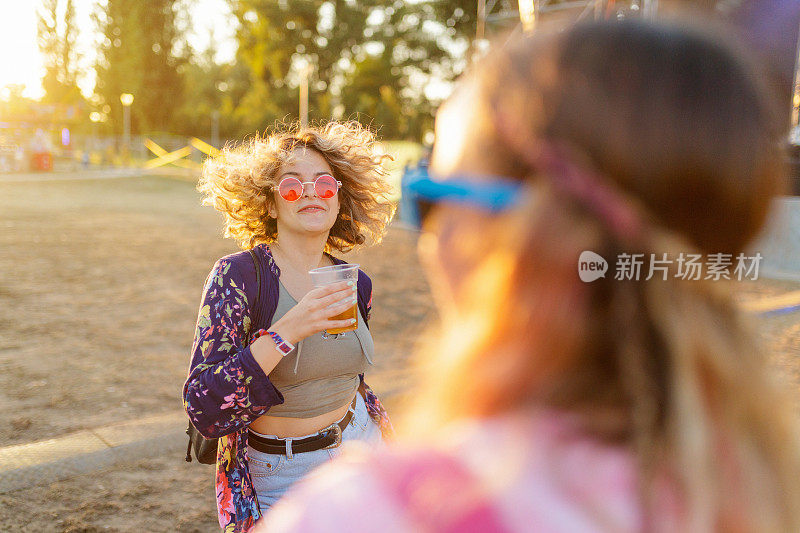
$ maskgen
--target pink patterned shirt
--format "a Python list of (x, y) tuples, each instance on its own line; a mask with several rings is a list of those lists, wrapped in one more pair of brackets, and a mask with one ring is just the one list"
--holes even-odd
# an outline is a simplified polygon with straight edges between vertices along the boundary
[(423, 447), (409, 446), (380, 451), (369, 451), (356, 445), (297, 484), (256, 526), (255, 532), (421, 532), (631, 532), (653, 529), (661, 531), (678, 531), (678, 508), (666, 501), (657, 511), (654, 528), (645, 528), (639, 503), (636, 466), (632, 455), (624, 448), (604, 444), (581, 433), (568, 417), (551, 413), (524, 416), (511, 416), (455, 425), (448, 428), (441, 438)]

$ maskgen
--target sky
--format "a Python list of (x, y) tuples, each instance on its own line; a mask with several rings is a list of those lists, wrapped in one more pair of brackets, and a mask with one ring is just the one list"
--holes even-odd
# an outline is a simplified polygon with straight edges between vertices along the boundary
[[(10, 84), (25, 84), (25, 95), (32, 98), (42, 97), (41, 79), (43, 75), (43, 66), (37, 43), (37, 10), (41, 4), (40, 0), (0, 0), (0, 89)], [(236, 48), (234, 37), (236, 23), (225, 0), (191, 0), (190, 14), (192, 21), (188, 38), (190, 45), (197, 50), (206, 50), (212, 33), (217, 44), (217, 61), (228, 61), (234, 57)], [(92, 67), (96, 56), (94, 42), (97, 36), (96, 29), (90, 15), (96, 0), (74, 0), (77, 22), (79, 30), (78, 47), (82, 56), (81, 71), (86, 73), (78, 82), (84, 94), (90, 94), (94, 83)]]

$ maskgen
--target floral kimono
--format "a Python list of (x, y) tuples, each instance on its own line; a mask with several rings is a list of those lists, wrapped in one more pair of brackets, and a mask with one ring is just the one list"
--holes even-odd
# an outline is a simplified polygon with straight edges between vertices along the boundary
[[(261, 302), (257, 309), (251, 309), (249, 303), (255, 301), (258, 284), (254, 263), (248, 251), (232, 254), (217, 261), (207, 279), (200, 308), (193, 345), (190, 372), (183, 389), (184, 406), (194, 427), (206, 438), (219, 438), (216, 465), (216, 495), (220, 525), (225, 533), (246, 532), (260, 516), (256, 495), (249, 475), (247, 451), (248, 427), (252, 421), (267, 413), (271, 406), (283, 403), (283, 396), (271, 382), (251, 353), (248, 340), (251, 333), (270, 326), (277, 304), (280, 272), (265, 244), (253, 248), (260, 258), (260, 293), (256, 301)], [(391, 424), (379, 400), (365, 383), (362, 374), (359, 390), (363, 395), (370, 416), (380, 427), (385, 439), (391, 434)], [(368, 276), (360, 270), (357, 285), (358, 306), (368, 325), (372, 301), (372, 284)], [(331, 257), (336, 264), (344, 262)]]

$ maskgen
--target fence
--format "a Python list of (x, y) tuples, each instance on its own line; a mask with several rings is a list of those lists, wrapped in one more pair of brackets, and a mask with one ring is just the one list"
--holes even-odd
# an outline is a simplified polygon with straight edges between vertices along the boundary
[[(184, 149), (180, 156), (174, 158), (178, 166), (198, 168), (211, 148), (210, 139), (203, 139), (165, 134), (143, 135), (132, 135), (128, 146), (124, 136), (105, 136), (82, 134), (73, 134), (69, 140), (69, 146), (52, 145), (45, 147), (35, 147), (32, 139), (20, 139), (12, 143), (0, 144), (0, 173), (54, 170), (76, 170), (82, 168), (137, 167), (144, 166), (158, 156)], [(52, 166), (48, 169), (36, 164), (38, 154), (46, 153), (52, 156)]]

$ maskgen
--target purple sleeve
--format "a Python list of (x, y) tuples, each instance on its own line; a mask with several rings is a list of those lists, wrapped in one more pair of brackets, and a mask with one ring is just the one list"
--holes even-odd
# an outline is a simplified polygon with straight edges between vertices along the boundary
[(283, 396), (268, 378), (254, 358), (246, 343), (251, 327), (250, 312), (245, 287), (246, 283), (254, 284), (256, 279), (245, 279), (232, 255), (217, 261), (208, 278), (198, 316), (189, 375), (183, 389), (183, 400), (186, 411), (192, 423), (200, 433), (209, 438), (216, 438), (244, 428), (253, 420), (266, 413), (271, 406), (283, 403)]

